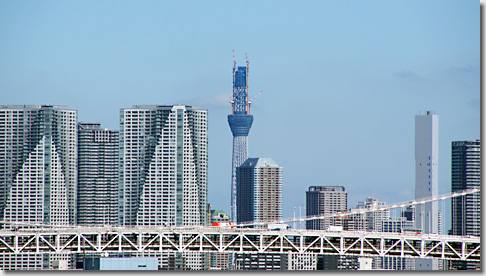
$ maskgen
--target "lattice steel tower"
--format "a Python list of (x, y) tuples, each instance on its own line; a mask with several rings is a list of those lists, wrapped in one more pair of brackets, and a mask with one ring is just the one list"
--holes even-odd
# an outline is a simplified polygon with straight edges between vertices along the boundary
[(233, 136), (232, 176), (231, 197), (231, 222), (237, 222), (236, 203), (236, 168), (242, 164), (248, 157), (248, 135), (253, 121), (253, 117), (250, 113), (250, 104), (248, 96), (248, 80), (249, 64), (247, 59), (246, 63), (247, 67), (239, 66), (236, 71), (236, 62), (233, 58), (233, 95), (231, 100), (232, 108), (232, 114), (228, 116), (228, 120)]

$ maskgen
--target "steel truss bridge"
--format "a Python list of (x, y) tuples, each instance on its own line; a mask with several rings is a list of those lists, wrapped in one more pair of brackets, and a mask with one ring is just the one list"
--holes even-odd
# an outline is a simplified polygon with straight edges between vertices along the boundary
[(44, 253), (42, 252), (65, 253), (139, 252), (155, 251), (198, 252), (272, 253), (305, 253), (368, 256), (388, 256), (418, 258), (437, 258), (442, 259), (480, 261), (480, 237), (468, 237), (445, 235), (415, 234), (375, 232), (355, 232), (351, 231), (333, 232), (318, 230), (277, 230), (216, 228), (206, 227), (184, 228), (141, 228), (93, 227), (83, 228), (74, 228), (52, 230), (34, 230), (0, 231), (0, 254)]
[[(108, 226), (91, 227), (73, 226), (61, 226), (18, 222), (0, 221), (0, 224), (34, 227), (15, 230), (0, 230), (0, 254), (28, 254), (49, 252), (54, 253), (151, 252), (224, 252), (247, 253), (304, 253), (366, 256), (422, 258), (431, 258), (470, 261), (480, 261), (480, 236), (460, 236), (429, 234), (352, 231), (343, 231), (337, 232), (318, 230), (300, 230), (296, 229), (278, 230), (267, 230), (263, 224), (320, 219), (328, 217), (340, 217), (357, 213), (371, 212), (420, 204), (480, 192), (478, 188), (438, 197), (411, 201), (407, 203), (343, 213), (286, 220), (275, 222), (241, 224), (233, 228), (205, 227), (194, 226), (174, 227), (133, 228)], [(256, 228), (243, 228), (252, 225)]]

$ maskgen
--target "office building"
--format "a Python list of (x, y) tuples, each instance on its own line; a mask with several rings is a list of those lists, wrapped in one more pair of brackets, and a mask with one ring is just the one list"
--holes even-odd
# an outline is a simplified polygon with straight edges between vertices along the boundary
[[(416, 166), (415, 199), (430, 198), (438, 195), (438, 169), (439, 153), (438, 149), (439, 143), (439, 120), (438, 115), (433, 114), (431, 111), (427, 111), (425, 115), (415, 115), (415, 160)], [(427, 203), (422, 209), (422, 205), (417, 205), (415, 209), (415, 220), (416, 228), (421, 229), (423, 233), (438, 233), (438, 202)]]
[[(480, 188), (481, 181), (480, 174), (480, 165), (481, 161), (480, 156), (480, 140), (474, 141), (458, 141), (452, 142), (451, 191), (456, 192), (474, 188)], [(452, 235), (467, 235), (480, 236), (480, 192), (460, 197), (456, 197), (452, 199)]]
[(222, 210), (211, 210), (211, 223), (216, 222), (228, 223), (230, 222), (230, 218), (227, 213)]
[[(452, 142), (451, 170), (451, 191), (456, 192), (469, 189), (479, 188), (481, 184), (480, 149), (480, 139), (473, 141), (456, 141)], [(465, 235), (480, 236), (481, 227), (480, 214), (480, 192), (460, 197), (456, 197), (452, 199), (452, 221), (451, 235)], [(452, 262), (452, 265), (455, 269), (466, 270), (476, 269), (478, 262)]]
[(287, 270), (288, 265), (287, 262), (288, 254), (268, 253), (235, 253), (235, 270)]
[(119, 257), (94, 257), (90, 258), (85, 258), (84, 263), (83, 270), (106, 270), (110, 271), (117, 270), (125, 271), (142, 270), (146, 271), (149, 270), (151, 271), (158, 270), (158, 259), (155, 257), (129, 257), (125, 258)]
[[(386, 206), (386, 202), (381, 202), (374, 198), (369, 197), (364, 201), (360, 201), (355, 208), (350, 209), (350, 212), (357, 212), (356, 214), (348, 215), (343, 221), (343, 226), (344, 230), (351, 231), (382, 232), (391, 232), (400, 233), (404, 230), (414, 228), (413, 216), (409, 213), (413, 213), (413, 207), (408, 207), (400, 212), (398, 216), (390, 216), (390, 210), (377, 210)], [(383, 257), (371, 257), (372, 261), (371, 264), (373, 269), (409, 270), (414, 268), (414, 261), (410, 258), (394, 257), (387, 256)], [(368, 212), (359, 212), (360, 210), (366, 211)]]
[[(231, 262), (231, 254), (227, 252), (211, 252), (209, 256), (209, 270), (229, 270)], [(230, 217), (222, 210), (211, 210), (211, 224), (216, 223), (223, 225), (230, 223)], [(224, 225), (219, 227), (225, 227)]]
[[(120, 172), (119, 195), (119, 223), (123, 226), (172, 226), (207, 225), (208, 220), (207, 203), (207, 127), (207, 110), (201, 110), (197, 107), (181, 105), (166, 106), (158, 105), (136, 105), (131, 108), (121, 109), (120, 118)], [(192, 253), (171, 253), (163, 252), (164, 256), (159, 256), (162, 270), (172, 262), (177, 269), (203, 269), (205, 263), (202, 259), (204, 254), (198, 252)]]
[[(77, 117), (77, 112), (65, 106), (37, 105), (9, 105), (0, 107), (0, 216), (2, 220), (30, 223), (62, 225), (74, 224), (76, 220), (77, 159), (77, 133), (76, 129)], [(42, 269), (53, 268), (53, 261), (65, 261), (72, 265), (71, 254), (20, 254), (18, 255), (3, 255), (0, 259), (0, 268), (5, 270), (16, 269)], [(10, 228), (9, 224), (1, 227)]]
[(317, 268), (317, 258), (318, 254), (312, 253), (288, 253), (287, 258), (288, 268), (286, 269), (291, 270), (316, 270)]
[[(390, 214), (389, 210), (378, 210), (348, 215), (343, 221), (343, 229), (350, 231), (369, 231), (384, 232), (384, 222), (390, 220)], [(386, 206), (386, 202), (380, 202), (376, 199), (369, 197), (364, 201), (360, 201), (355, 208), (350, 209), (351, 212), (357, 211), (360, 209), (371, 210), (380, 208)]]
[[(415, 199), (429, 198), (438, 196), (439, 140), (439, 117), (429, 110), (423, 115), (415, 115), (415, 174), (416, 178), (415, 185)], [(416, 205), (415, 210), (415, 227), (425, 233), (439, 233), (439, 228), (438, 201), (427, 203), (423, 205)], [(438, 270), (438, 260), (417, 259), (415, 263), (417, 270)]]
[(282, 180), (283, 168), (270, 158), (248, 158), (241, 166), (237, 168), (237, 215), (238, 223), (245, 222), (270, 222), (280, 220), (282, 215)]
[(81, 225), (118, 225), (118, 172), (119, 132), (117, 131), (102, 129), (99, 123), (86, 123), (82, 122), (78, 124), (78, 197), (77, 201), (78, 207), (77, 223)]
[(337, 255), (319, 254), (317, 257), (317, 261), (316, 270), (358, 270), (360, 266), (359, 257), (355, 256)]
[[(270, 158), (248, 158), (242, 165), (238, 167), (236, 172), (237, 190), (237, 199), (236, 203), (237, 209), (237, 222), (270, 222), (280, 220), (282, 215), (282, 176), (283, 172), (282, 168)], [(239, 270), (251, 270), (255, 269), (260, 270), (283, 270), (287, 269), (287, 254), (251, 253), (234, 253), (234, 269)]]
[(236, 63), (234, 60), (233, 73), (233, 94), (231, 102), (232, 106), (232, 114), (228, 116), (228, 122), (233, 135), (232, 175), (231, 194), (231, 210), (230, 215), (232, 223), (238, 221), (237, 216), (237, 169), (242, 163), (246, 161), (249, 155), (248, 150), (248, 136), (253, 120), (253, 116), (251, 115), (250, 104), (248, 96), (248, 79), (249, 65), (247, 61), (247, 67), (239, 66), (236, 71)]
[[(343, 186), (311, 186), (306, 193), (306, 216), (328, 215), (340, 212), (347, 212), (347, 193)], [(308, 220), (306, 223), (306, 229), (323, 230), (332, 225), (337, 226), (343, 226), (342, 220), (338, 218), (324, 218), (326, 219), (312, 220)]]

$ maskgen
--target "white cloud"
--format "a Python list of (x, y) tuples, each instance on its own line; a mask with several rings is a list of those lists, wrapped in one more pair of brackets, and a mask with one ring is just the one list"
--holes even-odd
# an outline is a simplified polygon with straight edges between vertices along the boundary
[(213, 97), (203, 98), (197, 98), (185, 100), (184, 100), (180, 102), (186, 103), (190, 105), (195, 105), (199, 106), (203, 108), (210, 107), (220, 107), (224, 106), (226, 107), (230, 107), (230, 101), (232, 94), (233, 93), (222, 93)]

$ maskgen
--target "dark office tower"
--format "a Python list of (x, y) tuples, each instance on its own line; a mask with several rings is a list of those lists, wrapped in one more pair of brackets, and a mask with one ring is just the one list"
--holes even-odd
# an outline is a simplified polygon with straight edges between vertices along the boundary
[(248, 79), (249, 65), (247, 60), (247, 67), (239, 66), (236, 71), (236, 63), (234, 60), (233, 75), (233, 94), (231, 102), (232, 106), (232, 114), (228, 116), (229, 125), (233, 135), (232, 175), (231, 194), (231, 208), (230, 217), (232, 222), (238, 221), (237, 216), (236, 170), (248, 157), (248, 136), (253, 120), (253, 116), (251, 115), (250, 104), (248, 96)]
[(280, 220), (282, 215), (282, 168), (270, 158), (258, 158), (248, 158), (241, 166), (237, 168), (237, 213), (238, 223), (245, 222), (268, 222)]
[[(343, 186), (311, 186), (306, 193), (306, 215), (309, 216), (324, 215), (347, 211), (347, 193)], [(341, 219), (329, 218), (316, 220), (310, 220), (306, 222), (306, 229), (323, 230), (332, 225), (337, 226), (343, 226)]]
[(85, 123), (82, 122), (78, 124), (78, 215), (77, 220), (80, 225), (116, 225), (118, 222), (118, 170), (119, 135), (118, 131), (109, 130), (101, 128), (99, 123)]
[[(479, 188), (481, 183), (480, 172), (480, 140), (475, 141), (456, 141), (452, 142), (451, 171), (451, 191), (454, 192), (475, 188)], [(460, 197), (456, 197), (452, 199), (452, 235), (467, 235), (480, 236), (480, 192)], [(453, 262), (453, 266), (459, 269), (474, 269), (478, 263), (474, 262)]]
[[(64, 106), (38, 105), (9, 105), (0, 107), (0, 220), (57, 225), (75, 224), (76, 220), (77, 158), (77, 132), (76, 128), (77, 118), (77, 111), (71, 110)], [(0, 254), (0, 270), (21, 269), (48, 269), (53, 267), (53, 261), (73, 264), (69, 254), (35, 254)], [(10, 228), (8, 224), (1, 227)]]
[[(451, 191), (455, 192), (475, 188), (479, 188), (481, 183), (480, 174), (480, 140), (474, 141), (456, 141), (452, 143)], [(467, 235), (480, 236), (480, 192), (460, 197), (456, 197), (452, 199), (452, 235)]]

